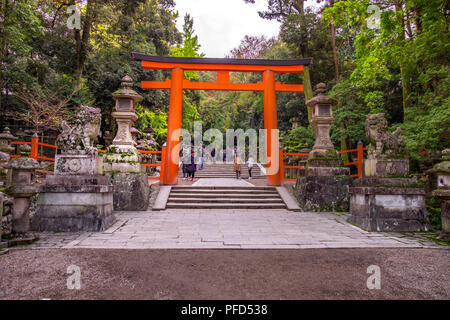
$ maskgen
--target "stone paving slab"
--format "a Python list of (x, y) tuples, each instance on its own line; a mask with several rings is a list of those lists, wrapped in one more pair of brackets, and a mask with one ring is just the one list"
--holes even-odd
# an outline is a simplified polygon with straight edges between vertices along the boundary
[(40, 240), (28, 248), (98, 248), (131, 249), (198, 249), (287, 249), (334, 248), (431, 248), (449, 248), (436, 245), (430, 241), (410, 234), (367, 232), (346, 222), (346, 216), (327, 213), (294, 212), (286, 210), (174, 210), (138, 212), (116, 212), (117, 222), (105, 231), (98, 233), (89, 232), (83, 233), (38, 233)]

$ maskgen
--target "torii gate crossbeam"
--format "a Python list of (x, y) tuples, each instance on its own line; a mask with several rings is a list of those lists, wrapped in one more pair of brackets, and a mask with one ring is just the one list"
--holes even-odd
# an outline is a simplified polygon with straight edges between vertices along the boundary
[[(303, 92), (303, 84), (283, 84), (275, 81), (275, 73), (299, 73), (303, 71), (303, 66), (311, 63), (312, 58), (296, 60), (226, 59), (196, 58), (186, 58), (151, 56), (138, 53), (132, 53), (134, 59), (142, 62), (142, 68), (148, 69), (171, 70), (171, 78), (164, 81), (142, 81), (142, 89), (171, 89), (168, 122), (168, 128), (165, 160), (164, 167), (160, 170), (165, 174), (162, 178), (162, 183), (172, 185), (177, 184), (178, 178), (178, 173), (180, 134), (182, 114), (183, 90), (214, 90), (237, 91), (264, 91), (264, 126), (266, 130), (266, 158), (267, 180), (269, 185), (276, 186), (281, 185), (281, 175), (279, 161), (279, 150), (277, 114), (276, 105), (276, 92)], [(218, 82), (193, 82), (184, 79), (184, 70), (191, 71), (214, 71), (218, 73)], [(230, 72), (259, 72), (263, 74), (263, 81), (256, 83), (230, 83)]]

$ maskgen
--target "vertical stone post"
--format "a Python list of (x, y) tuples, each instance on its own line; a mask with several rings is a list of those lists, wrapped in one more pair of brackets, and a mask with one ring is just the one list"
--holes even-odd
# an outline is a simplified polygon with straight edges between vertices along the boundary
[(11, 170), (12, 178), (12, 184), (10, 194), (14, 197), (12, 211), (12, 232), (20, 234), (25, 234), (30, 231), (30, 222), (29, 211), (31, 200), (30, 198), (37, 193), (37, 189), (33, 184), (33, 179), (34, 171), (39, 168), (39, 164), (36, 159), (28, 158), (17, 158), (11, 160), (7, 167)]
[(4, 211), (3, 204), (4, 198), (3, 193), (0, 192), (0, 248), (3, 248), (7, 246), (8, 245), (4, 242), (2, 242), (2, 234), (3, 232), (2, 225), (3, 209)]
[(12, 135), (8, 127), (5, 127), (2, 133), (0, 133), (0, 187), (4, 185), (8, 179), (8, 171), (5, 167), (8, 163), (10, 159), (10, 155), (14, 154), (15, 148), (11, 145), (11, 141), (18, 139)]
[(430, 173), (434, 173), (437, 179), (437, 189), (433, 191), (433, 195), (437, 197), (441, 200), (441, 213), (442, 229), (441, 238), (442, 238), (448, 241), (450, 240), (450, 149), (447, 149), (442, 152), (442, 162), (434, 166), (434, 168), (430, 170)]

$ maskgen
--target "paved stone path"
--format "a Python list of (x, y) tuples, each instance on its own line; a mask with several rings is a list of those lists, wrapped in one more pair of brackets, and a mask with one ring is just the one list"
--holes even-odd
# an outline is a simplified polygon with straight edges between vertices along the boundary
[(39, 233), (41, 240), (31, 246), (38, 248), (105, 248), (128, 249), (179, 249), (184, 248), (239, 249), (348, 248), (386, 248), (437, 247), (431, 242), (409, 237), (402, 234), (367, 232), (345, 222), (345, 217), (329, 213), (292, 212), (285, 210), (193, 210), (175, 209), (157, 212), (117, 212), (118, 221), (106, 231), (101, 233)]

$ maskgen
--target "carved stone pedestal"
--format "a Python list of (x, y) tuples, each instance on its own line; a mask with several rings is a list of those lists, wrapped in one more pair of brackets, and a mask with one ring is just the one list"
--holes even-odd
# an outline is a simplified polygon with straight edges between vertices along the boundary
[(81, 231), (90, 231), (94, 232), (103, 231), (113, 223), (115, 219), (113, 212), (113, 188), (107, 176), (101, 175), (102, 159), (95, 155), (59, 155), (55, 161), (55, 175), (47, 176), (46, 183), (42, 188), (38, 199), (37, 210), (32, 222), (32, 229), (38, 231), (66, 231), (70, 232)]
[(425, 202), (425, 192), (423, 188), (416, 187), (418, 182), (414, 179), (400, 178), (365, 178), (355, 181), (355, 186), (350, 189), (350, 215), (348, 221), (368, 231), (427, 231), (430, 227)]
[(11, 184), (9, 193), (13, 196), (12, 219), (12, 232), (18, 234), (27, 234), (30, 230), (30, 212), (31, 198), (38, 192), (37, 188), (33, 183), (33, 178), (35, 170), (39, 168), (39, 164), (36, 159), (26, 158), (18, 158), (10, 160), (6, 168), (11, 170)]
[(450, 241), (450, 149), (447, 149), (442, 152), (442, 162), (434, 166), (429, 172), (435, 179), (432, 185), (436, 188), (433, 192), (433, 195), (441, 200), (441, 210), (442, 232), (440, 237), (446, 240)]
[(333, 176), (315, 176), (310, 176), (300, 177), (297, 181), (295, 195), (299, 202), (301, 208), (305, 211), (329, 211), (346, 212), (349, 208), (349, 201), (348, 192), (349, 188), (352, 184), (352, 179), (349, 175)]
[(114, 195), (113, 199), (114, 206), (114, 210), (119, 211), (145, 211), (148, 209), (150, 196), (150, 188), (148, 182), (148, 177), (146, 173), (116, 173), (109, 175), (111, 176), (110, 180), (114, 187)]
[(441, 238), (450, 241), (450, 189), (438, 189), (433, 192), (433, 195), (441, 199), (441, 213), (442, 231), (440, 237)]
[(391, 177), (406, 176), (409, 172), (409, 159), (365, 159), (364, 162), (364, 175), (367, 177)]
[(325, 85), (321, 83), (317, 85), (316, 89), (317, 95), (306, 103), (313, 110), (311, 124), (315, 129), (316, 140), (312, 150), (309, 154), (306, 169), (300, 170), (300, 176), (297, 180), (296, 189), (296, 196), (302, 209), (306, 211), (348, 211), (349, 204), (348, 197), (348, 190), (352, 183), (349, 168), (344, 167), (340, 156), (335, 149), (330, 137), (331, 124), (335, 121), (332, 114), (332, 99), (325, 95)]

